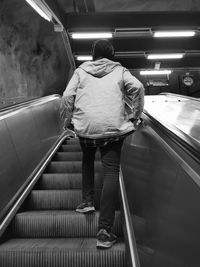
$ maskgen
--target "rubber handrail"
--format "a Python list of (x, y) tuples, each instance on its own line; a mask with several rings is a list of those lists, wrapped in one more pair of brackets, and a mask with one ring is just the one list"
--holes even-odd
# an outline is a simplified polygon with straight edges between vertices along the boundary
[(130, 259), (129, 266), (132, 267), (140, 267), (140, 265), (138, 253), (136, 243), (136, 239), (135, 237), (133, 225), (130, 211), (127, 197), (126, 192), (123, 175), (121, 168), (120, 169), (119, 178), (120, 190), (122, 205), (123, 210), (124, 214), (125, 224), (127, 232), (128, 246), (130, 254)]
[(0, 109), (0, 117), (2, 113), (5, 113), (15, 111), (18, 109), (19, 109), (31, 106), (32, 105), (38, 104), (42, 103), (41, 104), (52, 100), (57, 98), (61, 98), (62, 97), (58, 94), (56, 94), (52, 95), (43, 97), (41, 97), (34, 99), (22, 102), (22, 103), (15, 104), (8, 107), (6, 107), (2, 109)]
[(184, 149), (188, 151), (194, 155), (196, 159), (198, 159), (200, 151), (200, 143), (197, 141), (191, 136), (186, 134), (178, 128), (175, 126), (164, 123), (163, 122), (156, 119), (152, 116), (146, 111), (143, 112), (144, 115), (142, 116), (147, 118), (157, 127), (171, 139), (172, 139), (181, 145)]

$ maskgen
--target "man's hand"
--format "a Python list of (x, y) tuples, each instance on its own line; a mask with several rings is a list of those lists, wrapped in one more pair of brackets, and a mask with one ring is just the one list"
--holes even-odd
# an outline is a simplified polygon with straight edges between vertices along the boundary
[(75, 132), (72, 130), (68, 128), (64, 128), (65, 131), (67, 136), (74, 138), (76, 138), (77, 137)]

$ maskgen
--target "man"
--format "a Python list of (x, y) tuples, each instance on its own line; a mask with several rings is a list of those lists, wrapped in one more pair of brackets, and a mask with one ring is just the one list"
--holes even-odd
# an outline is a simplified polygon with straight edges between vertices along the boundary
[(95, 153), (98, 147), (101, 154), (101, 159), (104, 175), (104, 179), (100, 202), (100, 213), (97, 237), (97, 247), (102, 247), (106, 248), (110, 247), (115, 243), (117, 238), (111, 231), (113, 225), (115, 214), (115, 206), (118, 195), (119, 177), (119, 172), (121, 149), (124, 138), (135, 130), (134, 123), (128, 120), (125, 108), (125, 104), (124, 97), (126, 96), (132, 99), (133, 107), (132, 121), (137, 121), (140, 117), (143, 109), (144, 101), (144, 89), (142, 84), (125, 68), (119, 63), (113, 61), (114, 55), (114, 48), (108, 40), (101, 39), (94, 42), (92, 49), (93, 61), (85, 62), (76, 69), (66, 89), (63, 94), (61, 109), (61, 116), (64, 120), (65, 127), (68, 127), (72, 122), (75, 132), (79, 138), (80, 143), (83, 154), (82, 163), (82, 192), (83, 202), (77, 207), (76, 211), (83, 213), (91, 212), (95, 211), (94, 202), (94, 165)]

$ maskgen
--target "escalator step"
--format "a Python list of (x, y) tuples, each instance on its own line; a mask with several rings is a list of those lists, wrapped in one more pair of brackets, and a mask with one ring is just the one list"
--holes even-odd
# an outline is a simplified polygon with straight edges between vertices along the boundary
[(81, 152), (81, 148), (79, 144), (69, 144), (65, 145), (62, 145), (59, 149), (59, 151), (68, 152)]
[[(46, 172), (51, 173), (81, 173), (82, 171), (82, 163), (81, 161), (77, 161), (61, 162), (52, 161), (48, 166), (46, 170)], [(101, 162), (95, 162), (95, 171), (100, 172), (101, 170)]]
[[(27, 200), (28, 208), (31, 210), (60, 210), (74, 210), (82, 201), (82, 194), (81, 190), (33, 190)], [(96, 189), (95, 191), (95, 195), (94, 200), (96, 209), (99, 209), (99, 204), (100, 200), (101, 189)]]
[[(39, 181), (39, 185), (38, 183), (40, 189), (64, 189), (62, 190), (69, 189), (81, 189), (82, 187), (82, 174), (80, 173), (72, 173), (68, 174), (58, 173), (53, 174), (49, 173), (45, 173), (47, 174), (43, 174)], [(96, 173), (95, 176), (95, 188), (102, 188), (102, 177), (100, 173)]]
[(76, 152), (57, 152), (53, 159), (55, 161), (81, 161), (82, 159), (82, 152), (78, 152), (74, 151)]
[[(82, 159), (82, 152), (78, 152), (74, 151), (76, 152), (57, 152), (54, 158), (54, 161), (81, 161)], [(96, 160), (100, 160), (100, 153), (96, 153), (95, 158)]]
[(71, 139), (67, 139), (62, 143), (65, 144), (79, 144), (79, 139), (77, 138), (69, 138)]
[(28, 206), (30, 210), (59, 210), (68, 209), (72, 210), (76, 208), (78, 204), (80, 204), (82, 200), (82, 195), (81, 190), (33, 190), (30, 195), (28, 199)]
[[(98, 231), (98, 227), (99, 211), (91, 214), (81, 214), (74, 211), (67, 211), (31, 211), (19, 213), (16, 215), (12, 225), (12, 232), (14, 237), (21, 238), (40, 238), (71, 237), (95, 237)], [(117, 211), (115, 217), (115, 221), (113, 231), (117, 236), (122, 236), (121, 215), (119, 211)]]
[(52, 189), (81, 189), (82, 185), (82, 174), (80, 173), (69, 173), (71, 174), (63, 173), (52, 173), (54, 174), (48, 173), (44, 173), (40, 179), (38, 184), (40, 189), (47, 189), (45, 190)]
[(125, 267), (126, 265), (125, 245), (122, 241), (116, 244), (111, 248), (105, 250), (96, 248), (96, 238), (76, 238), (42, 239), (11, 239), (4, 243), (0, 245), (0, 266), (5, 267), (52, 267), (99, 267)]

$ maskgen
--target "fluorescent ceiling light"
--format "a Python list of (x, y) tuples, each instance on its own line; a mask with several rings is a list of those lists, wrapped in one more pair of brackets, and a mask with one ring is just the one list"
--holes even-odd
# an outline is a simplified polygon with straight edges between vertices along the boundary
[(94, 57), (88, 55), (86, 56), (78, 56), (75, 58), (79, 61), (86, 61), (94, 59), (92, 58)]
[(26, 0), (27, 3), (41, 16), (45, 19), (50, 22), (52, 19), (52, 15), (51, 13), (45, 5), (41, 0)]
[(165, 75), (171, 74), (172, 71), (170, 70), (147, 70), (145, 71), (140, 71), (140, 75), (164, 75), (167, 74)]
[(183, 58), (183, 55), (185, 54), (181, 53), (173, 53), (171, 54), (151, 54), (147, 55), (147, 59), (178, 59)]
[(112, 38), (112, 33), (106, 32), (108, 33), (104, 32), (104, 33), (102, 32), (100, 33), (72, 33), (72, 38), (75, 39), (91, 39), (106, 38)]
[(155, 32), (154, 32), (153, 36), (156, 37), (191, 37), (195, 35), (195, 31), (157, 31)]

